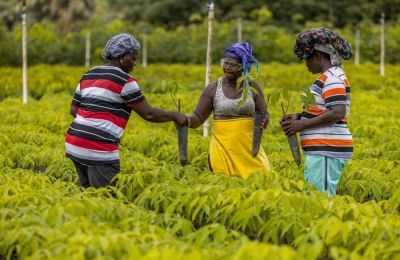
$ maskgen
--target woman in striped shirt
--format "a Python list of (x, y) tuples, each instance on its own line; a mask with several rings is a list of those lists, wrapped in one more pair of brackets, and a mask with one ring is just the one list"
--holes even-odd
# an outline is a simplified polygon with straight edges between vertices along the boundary
[(118, 145), (128, 122), (132, 110), (145, 120), (151, 122), (164, 122), (173, 121), (178, 125), (187, 124), (187, 118), (184, 114), (151, 107), (144, 97), (136, 80), (128, 74), (135, 68), (140, 43), (130, 34), (118, 34), (108, 41), (103, 50), (103, 58), (109, 61), (108, 65), (97, 66), (86, 72), (82, 77), (74, 94), (70, 111), (74, 119), (68, 130), (65, 141), (66, 151), (66, 156), (72, 160), (77, 171), (81, 187), (101, 187), (109, 185), (114, 176), (119, 172), (120, 168)]
[(352, 136), (347, 125), (350, 109), (350, 85), (339, 61), (339, 55), (345, 59), (350, 59), (352, 54), (351, 45), (344, 39), (331, 30), (323, 28), (319, 29), (312, 29), (302, 33), (297, 38), (294, 50), (300, 60), (305, 59), (307, 68), (312, 74), (321, 74), (309, 88), (315, 99), (315, 103), (307, 108), (303, 104), (303, 112), (286, 116), (281, 119), (280, 123), (286, 135), (290, 136), (299, 132), (302, 148), (306, 158), (304, 174), (307, 182), (316, 186), (320, 192), (328, 191), (329, 196), (334, 196), (343, 170), (348, 161), (352, 157), (353, 147)]

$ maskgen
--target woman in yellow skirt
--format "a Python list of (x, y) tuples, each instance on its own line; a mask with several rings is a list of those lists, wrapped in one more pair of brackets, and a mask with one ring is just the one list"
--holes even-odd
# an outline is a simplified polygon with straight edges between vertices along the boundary
[[(244, 74), (245, 76), (250, 73), (251, 68), (254, 64), (258, 68), (258, 63), (252, 54), (252, 46), (248, 43), (236, 43), (226, 48), (221, 64), (224, 76), (215, 81), (211, 82), (204, 90), (193, 113), (188, 116), (190, 128), (196, 128), (203, 124), (212, 112), (214, 120), (210, 144), (209, 159), (210, 169), (214, 172), (220, 172), (230, 176), (236, 176), (245, 179), (253, 172), (268, 172), (270, 169), (268, 159), (262, 147), (261, 146), (257, 156), (253, 157), (252, 152), (253, 124), (255, 112), (262, 112), (266, 114), (261, 127), (266, 128), (269, 121), (269, 116), (263, 93), (257, 82), (253, 81), (244, 82), (248, 79), (246, 78), (238, 84), (239, 78)], [(243, 88), (244, 84), (249, 84), (250, 88)], [(247, 90), (247, 95), (242, 92)]]

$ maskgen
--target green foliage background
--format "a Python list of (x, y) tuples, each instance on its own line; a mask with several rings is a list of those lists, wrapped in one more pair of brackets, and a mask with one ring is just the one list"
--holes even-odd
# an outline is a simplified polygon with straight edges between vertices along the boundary
[[(279, 104), (271, 98), (269, 109), (272, 121), (264, 134), (262, 143), (273, 169), (269, 175), (253, 174), (247, 181), (210, 172), (207, 166), (208, 138), (202, 138), (201, 129), (189, 130), (189, 166), (179, 166), (176, 131), (173, 124), (150, 124), (133, 114), (121, 143), (121, 173), (118, 177), (116, 187), (83, 190), (77, 186), (77, 176), (70, 160), (65, 158), (64, 137), (72, 118), (68, 113), (74, 89), (85, 68), (64, 66), (34, 66), (29, 69), (29, 104), (23, 105), (21, 101), (20, 69), (6, 67), (0, 68), (3, 79), (0, 83), (0, 222), (0, 258), (59, 259), (171, 259), (255, 259), (264, 258), (287, 259), (395, 259), (400, 253), (398, 242), (400, 235), (400, 194), (398, 188), (400, 183), (399, 142), (397, 135), (400, 130), (397, 98), (400, 93), (399, 66), (387, 65), (385, 77), (379, 76), (379, 66), (374, 64), (356, 66), (350, 63), (344, 66), (352, 86), (352, 103), (349, 125), (354, 137), (355, 145), (354, 157), (344, 171), (338, 187), (338, 196), (329, 198), (304, 182), (302, 167), (298, 168), (292, 160), (287, 141), (278, 124), (281, 113)], [(188, 113), (192, 111), (203, 88), (204, 67), (199, 65), (178, 65), (156, 64), (144, 69), (139, 66), (133, 73), (152, 106), (176, 110), (162, 79), (174, 79), (182, 82), (176, 96), (182, 100), (182, 111)], [(264, 92), (273, 94), (287, 88), (295, 97), (289, 111), (297, 111), (301, 108), (299, 95), (315, 77), (307, 72), (303, 65), (274, 64), (261, 65), (261, 72), (267, 80), (262, 85)], [(213, 80), (222, 74), (217, 67), (213, 67)]]
[[(274, 170), (267, 175), (255, 173), (247, 181), (210, 172), (207, 165), (209, 139), (202, 137), (201, 129), (189, 130), (189, 165), (184, 167), (179, 164), (176, 130), (172, 124), (151, 124), (132, 114), (120, 147), (121, 171), (117, 178), (115, 187), (81, 189), (77, 184), (77, 175), (71, 161), (65, 158), (64, 138), (72, 119), (68, 112), (73, 93), (84, 69), (85, 34), (91, 32), (91, 64), (102, 64), (101, 51), (106, 41), (114, 34), (128, 31), (142, 41), (144, 32), (148, 34), (148, 68), (137, 67), (133, 73), (147, 99), (153, 106), (175, 111), (166, 82), (178, 82), (175, 97), (180, 99), (183, 113), (191, 113), (204, 86), (207, 31), (207, 1), (141, 0), (27, 0), (29, 104), (24, 105), (21, 101), (21, 50), (20, 0), (0, 0), (0, 259), (318, 259), (397, 259), (400, 254), (400, 155), (398, 134), (400, 130), (398, 98), (400, 91), (400, 34), (400, 0), (316, 1), (216, 0), (213, 51), (213, 63), (217, 62), (226, 47), (237, 40), (237, 18), (243, 20), (243, 40), (252, 42), (255, 55), (260, 62), (260, 82), (266, 96), (270, 94), (269, 110), (271, 118), (269, 127), (264, 132), (262, 145)], [(296, 60), (292, 50), (297, 35), (303, 30), (322, 26), (334, 29), (354, 45), (355, 29), (361, 29), (360, 53), (362, 65), (356, 66), (350, 60), (343, 65), (351, 84), (351, 112), (349, 124), (355, 142), (354, 157), (344, 171), (338, 187), (338, 196), (329, 198), (304, 182), (302, 167), (295, 166), (287, 142), (278, 124), (281, 113), (279, 95), (283, 92), (294, 97), (288, 107), (289, 113), (300, 110), (300, 94), (315, 78)], [(379, 76), (379, 19), (382, 11), (386, 14), (386, 76)], [(215, 64), (212, 68), (212, 80), (223, 75)]]
[[(101, 63), (101, 52), (105, 43), (112, 35), (123, 32), (131, 33), (142, 43), (144, 33), (148, 34), (148, 62), (153, 63), (187, 63), (204, 64), (207, 41), (207, 1), (190, 0), (186, 1), (156, 0), (73, 0), (60, 1), (29, 0), (27, 4), (28, 42), (28, 52), (29, 64), (57, 64), (84, 65), (85, 34), (90, 31), (92, 36), (92, 46), (91, 50), (92, 64)], [(213, 46), (214, 62), (218, 60), (227, 46), (237, 41), (237, 19), (242, 18), (243, 40), (253, 43), (255, 56), (263, 63), (272, 61), (286, 63), (297, 62), (292, 50), (297, 35), (302, 31), (314, 27), (324, 26), (335, 30), (355, 45), (354, 37), (357, 27), (361, 33), (360, 57), (362, 62), (378, 62), (380, 47), (380, 20), (381, 12), (385, 12), (386, 63), (400, 63), (400, 0), (359, 0), (350, 2), (343, 0), (325, 1), (310, 0), (306, 1), (268, 0), (252, 1), (217, 0), (215, 4), (215, 21)], [(21, 25), (20, 21), (21, 1), (17, 0), (0, 1), (0, 66), (19, 66), (21, 62)]]
[[(85, 36), (87, 31), (91, 30), (91, 50), (92, 64), (98, 64), (104, 62), (100, 56), (105, 43), (112, 35), (123, 32), (131, 33), (141, 42), (143, 37), (143, 31), (135, 25), (119, 20), (115, 20), (103, 26), (95, 26), (76, 32), (61, 32), (54, 23), (45, 22), (32, 24), (28, 32), (28, 64), (56, 64), (83, 65), (85, 53)], [(200, 24), (194, 24), (187, 26), (180, 26), (173, 30), (168, 30), (162, 27), (154, 27), (148, 35), (148, 63), (191, 63), (204, 64), (207, 42), (207, 24), (205, 20)], [(261, 25), (253, 21), (243, 21), (243, 39), (252, 43), (255, 57), (261, 62), (271, 62), (292, 63), (297, 61), (293, 51), (293, 46), (298, 33), (288, 29), (271, 25)], [(7, 31), (4, 25), (0, 25), (0, 65), (6, 66), (8, 65), (17, 66), (21, 65), (21, 27), (16, 27), (11, 31)], [(361, 37), (360, 50), (360, 59), (361, 63), (370, 62), (379, 62), (380, 44), (380, 26), (368, 23), (360, 24)], [(236, 30), (236, 21), (216, 23), (214, 27), (213, 56), (213, 62), (217, 62), (221, 57), (226, 47), (237, 41)], [(400, 25), (388, 25), (386, 29), (386, 63), (400, 63)], [(351, 42), (354, 48), (355, 29), (351, 26), (335, 30)], [(324, 26), (330, 27), (328, 23), (319, 22), (315, 23), (311, 22), (301, 29)], [(140, 56), (138, 62), (142, 61)]]

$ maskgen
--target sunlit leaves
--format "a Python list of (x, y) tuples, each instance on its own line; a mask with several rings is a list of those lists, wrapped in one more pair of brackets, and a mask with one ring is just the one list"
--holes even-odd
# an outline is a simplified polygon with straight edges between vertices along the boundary
[[(361, 77), (359, 69), (350, 67), (349, 79), (355, 78), (349, 124), (355, 140), (355, 154), (342, 175), (338, 188), (338, 196), (330, 198), (305, 182), (302, 169), (293, 165), (283, 134), (277, 122), (282, 114), (280, 101), (290, 101), (291, 105), (285, 104), (285, 111), (300, 110), (302, 88), (312, 81), (303, 74), (304, 66), (275, 64), (268, 66), (268, 72), (259, 72), (263, 77), (256, 78), (269, 101), (270, 124), (264, 134), (263, 145), (274, 171), (267, 174), (253, 174), (246, 180), (210, 172), (207, 165), (208, 141), (196, 129), (189, 132), (189, 165), (181, 168), (177, 159), (177, 142), (174, 124), (149, 124), (133, 113), (120, 146), (121, 172), (116, 178), (116, 186), (103, 189), (81, 189), (77, 184), (77, 176), (72, 164), (64, 155), (65, 132), (72, 119), (67, 113), (75, 83), (80, 74), (75, 68), (57, 67), (59, 82), (52, 75), (39, 81), (35, 79), (36, 88), (31, 90), (39, 100), (31, 99), (26, 107), (5, 88), (0, 105), (0, 256), (44, 259), (123, 258), (228, 259), (258, 258), (305, 259), (333, 258), (354, 259), (393, 258), (399, 254), (398, 241), (400, 202), (399, 142), (396, 137), (400, 127), (397, 113), (398, 79), (385, 80), (386, 87), (378, 90), (381, 80), (372, 75)], [(176, 99), (181, 98), (185, 113), (193, 110), (203, 87), (203, 76), (200, 66), (162, 65), (147, 69), (137, 80), (151, 105), (176, 110), (166, 83), (160, 82), (159, 75), (184, 75), (181, 86), (172, 82), (169, 86)], [(49, 67), (38, 67), (33, 70), (40, 78), (48, 74)], [(370, 71), (374, 66), (363, 65), (363, 69)], [(3, 70), (3, 75), (13, 74), (8, 70)]]

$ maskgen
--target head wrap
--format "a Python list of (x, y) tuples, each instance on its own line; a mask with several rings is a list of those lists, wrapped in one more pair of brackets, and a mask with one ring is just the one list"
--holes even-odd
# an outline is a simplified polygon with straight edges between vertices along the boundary
[(140, 43), (131, 35), (126, 33), (122, 33), (114, 36), (110, 39), (107, 42), (103, 50), (102, 56), (105, 60), (109, 60), (116, 57), (128, 52), (132, 52), (139, 49), (140, 47)]
[(252, 64), (256, 66), (256, 70), (258, 71), (258, 62), (254, 57), (252, 54), (252, 47), (250, 43), (244, 42), (242, 43), (236, 43), (230, 46), (226, 49), (224, 53), (224, 57), (230, 57), (236, 59), (240, 61), (242, 65), (244, 74), (246, 75), (250, 73), (251, 68)]
[(294, 51), (298, 58), (300, 60), (309, 58), (315, 49), (316, 50), (330, 55), (332, 65), (336, 66), (340, 65), (339, 55), (346, 60), (350, 59), (352, 56), (352, 51), (351, 44), (343, 38), (334, 32), (328, 29), (324, 28), (319, 28), (317, 29), (313, 28), (302, 33), (297, 37), (296, 42), (294, 47)]

